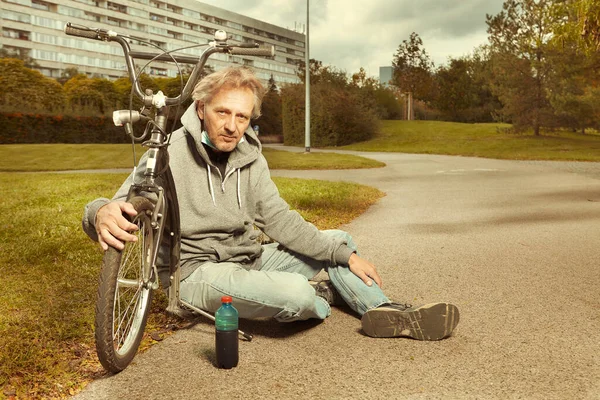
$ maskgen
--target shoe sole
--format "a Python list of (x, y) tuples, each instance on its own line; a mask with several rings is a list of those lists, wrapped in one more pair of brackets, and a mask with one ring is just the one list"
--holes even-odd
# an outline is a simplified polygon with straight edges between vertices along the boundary
[(381, 338), (398, 337), (410, 337), (418, 340), (433, 341), (443, 339), (451, 334), (459, 322), (459, 312), (457, 307), (451, 304), (445, 303), (432, 303), (403, 311), (390, 307), (383, 306), (370, 310), (363, 315), (361, 321), (363, 330), (368, 336)]

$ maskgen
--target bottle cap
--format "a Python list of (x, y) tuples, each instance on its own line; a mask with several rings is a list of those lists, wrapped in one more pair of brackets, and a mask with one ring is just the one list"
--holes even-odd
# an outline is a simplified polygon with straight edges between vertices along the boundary
[(224, 303), (232, 303), (232, 297), (230, 296), (222, 296), (221, 298), (221, 302)]

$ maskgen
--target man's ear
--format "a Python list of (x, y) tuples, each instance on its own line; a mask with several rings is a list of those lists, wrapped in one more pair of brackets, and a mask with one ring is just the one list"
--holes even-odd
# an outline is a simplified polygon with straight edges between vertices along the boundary
[(200, 119), (204, 120), (204, 104), (199, 101), (196, 101), (196, 105), (197, 113)]

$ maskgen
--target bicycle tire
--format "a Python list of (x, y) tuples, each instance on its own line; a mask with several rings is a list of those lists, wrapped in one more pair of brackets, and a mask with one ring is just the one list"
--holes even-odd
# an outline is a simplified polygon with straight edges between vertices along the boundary
[(118, 250), (111, 247), (104, 254), (102, 270), (100, 274), (95, 313), (95, 339), (98, 358), (105, 369), (113, 373), (118, 373), (127, 367), (133, 359), (141, 342), (149, 313), (153, 293), (151, 284), (154, 279), (152, 266), (149, 262), (154, 247), (153, 232), (150, 218), (155, 204), (143, 197), (134, 197), (129, 201), (138, 213), (132, 218), (125, 216), (140, 228), (135, 233), (138, 237), (137, 242), (126, 242), (124, 250)]

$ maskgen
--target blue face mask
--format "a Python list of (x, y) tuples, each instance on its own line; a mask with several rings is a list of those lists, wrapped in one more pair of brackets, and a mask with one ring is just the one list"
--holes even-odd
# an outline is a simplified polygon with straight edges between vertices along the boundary
[(217, 150), (217, 149), (212, 143), (206, 130), (203, 130), (202, 133), (201, 143), (205, 144), (211, 148)]

